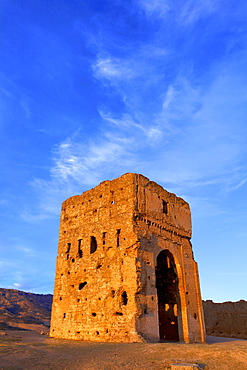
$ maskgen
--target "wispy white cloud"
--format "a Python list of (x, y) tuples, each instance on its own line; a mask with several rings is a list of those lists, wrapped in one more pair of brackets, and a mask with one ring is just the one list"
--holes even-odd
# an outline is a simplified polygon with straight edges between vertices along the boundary
[(133, 67), (130, 66), (129, 63), (128, 59), (124, 59), (116, 58), (109, 56), (105, 57), (99, 55), (96, 61), (92, 66), (93, 71), (95, 76), (98, 78), (102, 78), (110, 80), (128, 80), (134, 77), (136, 72)]
[(200, 19), (200, 18), (204, 18), (208, 16), (217, 10), (218, 6), (218, 1), (206, 0), (202, 0), (196, 1), (190, 0), (186, 2), (185, 2), (181, 8), (179, 13), (178, 20), (179, 23), (184, 25), (188, 25), (194, 23)]
[[(245, 181), (241, 177), (246, 171), (245, 165), (239, 166), (246, 152), (245, 135), (239, 134), (245, 132), (245, 96), (232, 96), (232, 89), (237, 88), (241, 91), (243, 82), (239, 80), (237, 73), (229, 75), (228, 70), (221, 72), (209, 86), (194, 86), (187, 78), (179, 76), (173, 84), (168, 85), (165, 91), (160, 90), (160, 110), (153, 114), (144, 118), (140, 109), (133, 110), (131, 98), (126, 106), (126, 112), (117, 116), (106, 108), (98, 109), (103, 128), (95, 137), (85, 140), (78, 132), (57, 145), (53, 152), (53, 165), (50, 171), (50, 180), (35, 179), (33, 185), (43, 196), (41, 218), (58, 211), (61, 201), (67, 197), (83, 191), (85, 187), (92, 186), (107, 178), (118, 176), (125, 172), (139, 172), (171, 188), (176, 188), (179, 193), (186, 193), (186, 189), (218, 184), (224, 189), (237, 177), (241, 179), (238, 186), (244, 185)], [(25, 214), (26, 219), (32, 215)]]
[(151, 0), (153, 1), (145, 0), (138, 0), (138, 3), (140, 7), (144, 9), (147, 14), (147, 15), (154, 14), (160, 16), (158, 17), (162, 17), (166, 16), (170, 9), (169, 2), (171, 1), (165, 0)]
[(237, 185), (231, 186), (230, 185), (226, 191), (229, 192), (239, 189), (241, 187), (246, 184), (247, 180), (247, 178), (244, 178), (243, 180), (237, 183)]

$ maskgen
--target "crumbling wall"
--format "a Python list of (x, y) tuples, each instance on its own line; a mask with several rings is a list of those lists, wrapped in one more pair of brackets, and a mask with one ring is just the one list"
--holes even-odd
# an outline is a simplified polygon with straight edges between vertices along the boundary
[[(174, 311), (168, 318), (173, 326), (178, 323), (178, 334), (171, 339), (189, 342), (203, 342), (205, 333), (203, 319), (197, 266), (194, 260), (190, 241), (191, 233), (191, 218), (189, 206), (185, 201), (166, 191), (160, 186), (141, 175), (128, 173), (112, 181), (106, 181), (85, 193), (67, 199), (62, 205), (56, 273), (50, 335), (54, 337), (98, 341), (136, 342), (141, 341), (157, 341), (171, 338), (167, 335), (161, 335), (159, 327), (163, 325), (159, 319), (160, 315), (157, 288), (163, 288), (157, 285), (157, 267), (158, 255), (163, 252), (170, 262), (167, 266), (168, 273), (161, 286), (167, 279), (172, 266), (175, 283), (172, 289), (167, 289), (169, 295), (177, 287), (173, 298), (164, 304), (164, 311)], [(172, 300), (178, 299), (179, 305)]]
[(121, 181), (105, 181), (95, 188), (88, 191), (79, 196), (75, 196), (66, 200), (62, 205), (56, 275), (50, 332), (51, 336), (72, 339), (99, 341), (122, 341), (130, 342), (142, 340), (136, 332), (135, 319), (137, 310), (135, 300), (136, 284), (136, 260), (138, 244), (136, 236), (133, 230), (133, 223), (132, 216), (135, 198), (132, 176), (122, 176)]
[(247, 301), (241, 300), (237, 302), (233, 302), (215, 303), (211, 300), (206, 300), (208, 301), (203, 301), (205, 320), (206, 331), (207, 335), (218, 336), (223, 337), (236, 338), (247, 339)]

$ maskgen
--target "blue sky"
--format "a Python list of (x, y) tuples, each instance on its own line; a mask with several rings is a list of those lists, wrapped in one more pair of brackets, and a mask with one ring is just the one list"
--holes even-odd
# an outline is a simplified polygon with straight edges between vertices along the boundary
[(219, 0), (128, 0), (89, 0), (2, 0), (0, 11), (0, 117), (1, 192), (0, 286), (38, 293), (52, 293), (55, 269), (60, 207), (63, 200), (93, 187), (102, 181), (115, 178), (127, 172), (141, 173), (189, 202), (192, 211), (194, 255), (199, 264), (202, 295), (204, 299), (212, 299), (216, 302), (231, 300), (247, 299), (247, 227), (247, 42), (247, 1)]

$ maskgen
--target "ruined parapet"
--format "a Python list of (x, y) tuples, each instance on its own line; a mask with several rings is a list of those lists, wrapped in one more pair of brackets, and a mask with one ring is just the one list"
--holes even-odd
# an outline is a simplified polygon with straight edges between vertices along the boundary
[(50, 335), (54, 337), (83, 340), (129, 342), (169, 340), (178, 340), (188, 342), (204, 342), (205, 334), (197, 266), (193, 258), (191, 243), (191, 218), (189, 206), (185, 201), (166, 191), (160, 186), (141, 175), (128, 173), (112, 181), (106, 181), (79, 196), (75, 196), (66, 200), (62, 205), (58, 253)]

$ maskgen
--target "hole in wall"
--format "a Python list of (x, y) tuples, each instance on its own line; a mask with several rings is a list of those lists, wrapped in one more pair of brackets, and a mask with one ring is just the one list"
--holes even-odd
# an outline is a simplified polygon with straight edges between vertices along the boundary
[(62, 297), (60, 297), (60, 302), (62, 299)]
[(98, 315), (95, 313), (96, 312), (92, 313), (92, 316), (96, 317)]
[(99, 331), (96, 331), (96, 335), (99, 335)]
[(166, 201), (162, 200), (162, 211), (164, 214), (168, 214), (168, 203)]
[(63, 316), (63, 318), (66, 318), (66, 313), (64, 313)]
[(111, 293), (112, 298), (116, 297), (115, 296), (115, 290), (112, 290)]
[(96, 236), (91, 236), (90, 239), (90, 254), (94, 253), (97, 249), (97, 241), (95, 237)]
[(116, 242), (118, 248), (120, 244), (120, 235), (121, 229), (117, 229), (116, 232)]
[(102, 245), (105, 245), (106, 243), (106, 232), (103, 232), (102, 235)]
[(122, 316), (124, 314), (120, 312), (116, 312), (115, 315), (120, 316)]
[(81, 290), (86, 286), (87, 282), (82, 282), (84, 283), (80, 283), (78, 289)]
[(102, 266), (103, 265), (99, 263), (96, 268), (97, 269), (101, 268)]
[(81, 247), (82, 239), (78, 239), (78, 254), (79, 258), (82, 258), (83, 254), (82, 248)]
[(194, 314), (194, 318), (196, 321), (197, 317), (197, 314), (195, 312)]
[(124, 305), (127, 305), (128, 301), (128, 297), (126, 291), (124, 291), (121, 296), (122, 298), (121, 302), (123, 306)]

